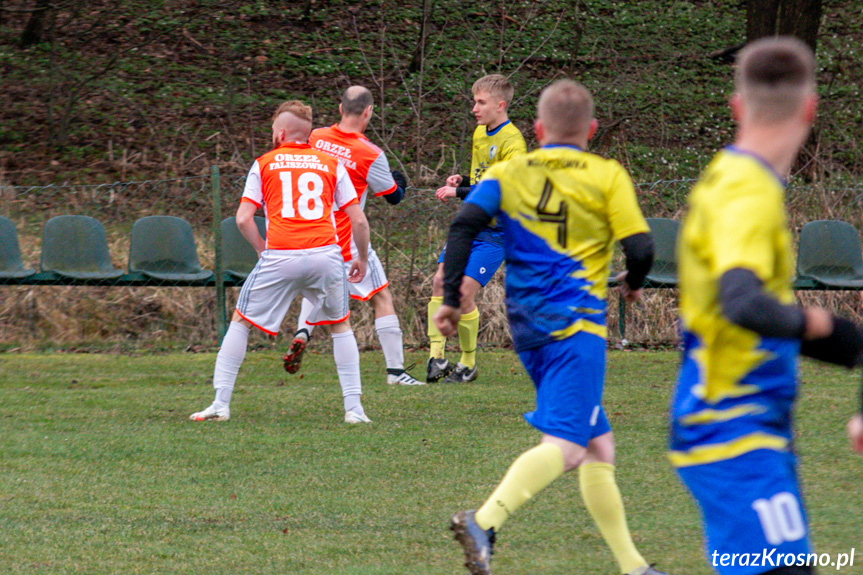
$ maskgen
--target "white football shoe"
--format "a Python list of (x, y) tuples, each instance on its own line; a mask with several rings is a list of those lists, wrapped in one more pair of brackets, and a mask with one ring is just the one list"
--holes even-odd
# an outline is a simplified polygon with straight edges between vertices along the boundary
[(226, 421), (230, 419), (230, 410), (228, 406), (217, 407), (212, 403), (209, 407), (202, 411), (194, 413), (189, 416), (189, 419), (195, 421)]
[(412, 376), (405, 370), (393, 370), (387, 369), (387, 379), (386, 383), (392, 385), (426, 385), (426, 382), (418, 380)]
[(350, 424), (367, 423), (371, 423), (371, 420), (364, 414), (361, 415), (353, 411), (346, 411), (344, 421)]

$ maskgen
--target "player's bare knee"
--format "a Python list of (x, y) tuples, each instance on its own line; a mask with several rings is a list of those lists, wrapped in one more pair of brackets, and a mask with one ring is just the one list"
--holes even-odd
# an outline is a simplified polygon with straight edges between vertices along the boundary
[(590, 440), (588, 444), (587, 452), (583, 463), (601, 463), (614, 464), (615, 458), (615, 446), (612, 431)]
[(232, 316), (231, 321), (243, 324), (250, 328), (251, 324), (250, 322), (249, 322), (239, 314), (239, 312), (235, 310)]
[(466, 276), (463, 280), (461, 287), (461, 313), (464, 314), (471, 313), (477, 308), (476, 303), (476, 297), (481, 287), (481, 285), (473, 279)]
[(542, 443), (550, 443), (556, 445), (560, 448), (563, 459), (564, 472), (568, 472), (578, 467), (582, 464), (587, 453), (587, 449), (573, 442), (546, 434), (542, 438)]
[(444, 278), (443, 267), (440, 265), (438, 269), (433, 277), (432, 284), (432, 293), (433, 297), (442, 297), (444, 293)]
[(351, 330), (351, 325), (349, 319), (342, 320), (343, 321), (329, 325), (328, 327), (330, 334), (336, 334), (343, 333), (347, 332)]
[(376, 318), (382, 317), (395, 314), (393, 299), (389, 288), (385, 288), (372, 296), (370, 300)]
[(587, 452), (583, 448), (580, 450), (573, 450), (565, 449), (563, 450), (564, 470), (566, 472), (572, 471), (585, 463)]

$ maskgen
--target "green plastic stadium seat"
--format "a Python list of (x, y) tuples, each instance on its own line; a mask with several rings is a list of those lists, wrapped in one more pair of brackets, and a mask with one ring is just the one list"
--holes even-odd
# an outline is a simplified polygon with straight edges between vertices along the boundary
[(654, 287), (675, 287), (678, 281), (677, 266), (675, 254), (680, 225), (676, 220), (664, 218), (647, 218), (647, 222), (650, 228), (654, 245), (654, 260), (652, 268), (646, 279)]
[(21, 279), (26, 278), (34, 274), (36, 270), (24, 268), (21, 256), (16, 227), (12, 221), (7, 218), (0, 216), (0, 279)]
[[(257, 254), (250, 244), (242, 235), (237, 227), (235, 217), (228, 217), (221, 222), (221, 232), (222, 268), (229, 279), (236, 281), (243, 281), (255, 266), (258, 260)], [(266, 219), (256, 215), (255, 222), (262, 238), (266, 238)]]
[(212, 278), (212, 271), (202, 269), (199, 262), (192, 228), (189, 223), (181, 218), (169, 216), (148, 216), (135, 221), (131, 234), (129, 261), (129, 273), (138, 273), (150, 278), (170, 282), (202, 282)]
[(78, 280), (89, 280), (112, 279), (122, 276), (125, 271), (113, 268), (107, 243), (106, 233), (102, 224), (90, 216), (64, 215), (52, 218), (46, 223), (43, 233), (41, 260), (41, 268), (43, 272), (52, 272), (62, 277)]
[(863, 288), (863, 256), (859, 234), (854, 226), (845, 222), (830, 220), (821, 220), (808, 223), (801, 228), (797, 264), (797, 274), (799, 278), (813, 279), (819, 284), (832, 288), (847, 288), (854, 289)]

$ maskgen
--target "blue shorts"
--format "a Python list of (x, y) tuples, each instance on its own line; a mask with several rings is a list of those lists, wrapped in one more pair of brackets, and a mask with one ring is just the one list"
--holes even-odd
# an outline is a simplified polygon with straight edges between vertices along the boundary
[[(500, 266), (504, 259), (504, 249), (502, 245), (492, 242), (475, 239), (472, 244), (471, 251), (464, 275), (472, 278), (485, 287)], [(446, 250), (446, 245), (439, 256), (438, 263), (443, 263)]]
[(537, 390), (537, 410), (524, 414), (528, 423), (543, 433), (569, 441), (585, 447), (590, 440), (612, 430), (601, 404), (604, 380), (606, 343), (600, 336), (577, 331), (572, 337), (523, 351), (518, 354)]
[(729, 460), (678, 468), (677, 472), (698, 503), (702, 513), (706, 542), (707, 560), (720, 575), (750, 575), (761, 574), (783, 566), (801, 563), (810, 552), (806, 517), (797, 481), (795, 456), (791, 453), (768, 450), (756, 450)]

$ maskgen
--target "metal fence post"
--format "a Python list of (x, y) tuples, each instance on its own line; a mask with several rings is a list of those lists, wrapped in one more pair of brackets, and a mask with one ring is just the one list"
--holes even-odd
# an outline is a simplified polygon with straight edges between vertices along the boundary
[(618, 294), (619, 306), (619, 312), (618, 325), (620, 334), (621, 342), (625, 341), (626, 315), (626, 303), (625, 299), (622, 294)]
[(227, 326), (226, 303), (224, 280), (222, 262), (221, 205), (220, 174), (218, 165), (212, 165), (211, 170), (211, 181), (213, 208), (214, 243), (215, 265), (216, 309), (216, 324), (218, 341), (221, 342), (225, 335)]

